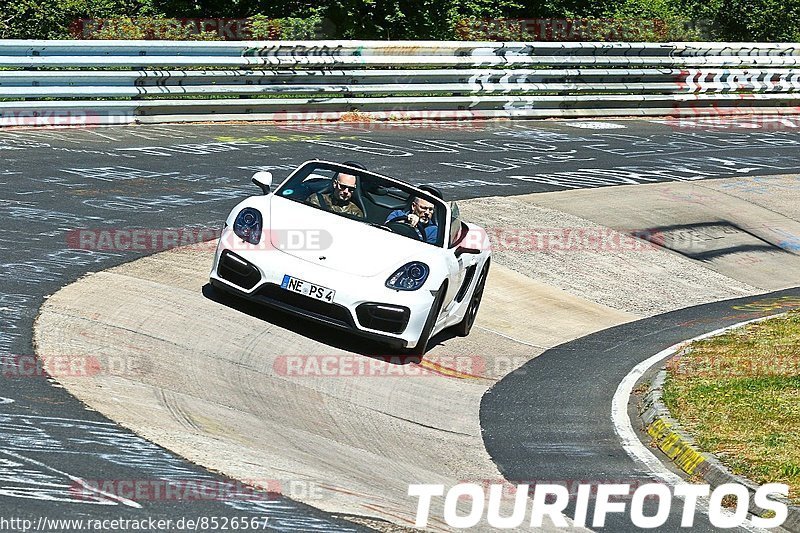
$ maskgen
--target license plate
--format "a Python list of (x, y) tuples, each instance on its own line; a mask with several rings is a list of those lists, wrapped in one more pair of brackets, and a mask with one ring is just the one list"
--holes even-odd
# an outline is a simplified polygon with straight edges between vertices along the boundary
[(332, 303), (335, 294), (334, 290), (303, 280), (288, 275), (284, 275), (281, 285), (282, 288), (303, 295), (316, 299)]

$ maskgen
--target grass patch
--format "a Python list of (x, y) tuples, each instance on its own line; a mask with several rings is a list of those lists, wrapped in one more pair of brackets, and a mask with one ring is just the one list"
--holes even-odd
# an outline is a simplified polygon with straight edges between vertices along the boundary
[(716, 337), (693, 343), (687, 352), (670, 360), (663, 395), (664, 401), (671, 413), (695, 439), (703, 450), (713, 453), (732, 471), (760, 484), (771, 482), (787, 483), (790, 488), (790, 500), (800, 504), (800, 312), (793, 311), (784, 317), (749, 325)]

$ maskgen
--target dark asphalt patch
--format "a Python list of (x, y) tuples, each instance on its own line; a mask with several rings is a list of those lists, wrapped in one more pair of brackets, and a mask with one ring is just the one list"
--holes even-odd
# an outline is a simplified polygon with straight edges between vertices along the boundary
[[(695, 306), (617, 326), (552, 348), (505, 377), (489, 390), (481, 400), (480, 421), (487, 450), (504, 477), (512, 482), (569, 483), (616, 483), (634, 485), (659, 481), (628, 456), (614, 430), (611, 417), (612, 398), (620, 382), (638, 363), (677, 343), (732, 324), (800, 307), (800, 287), (761, 295)], [(610, 514), (604, 529), (610, 531), (636, 531), (627, 514)], [(669, 521), (658, 531), (681, 531), (680, 522), (681, 504), (672, 507)], [(714, 531), (707, 518), (697, 514), (693, 531)], [(640, 430), (642, 442), (649, 442), (649, 437)], [(573, 499), (569, 514), (575, 510)]]
[(648, 230), (634, 233), (634, 236), (644, 239), (656, 245), (678, 253), (690, 259), (704, 261), (723, 256), (743, 252), (778, 253), (789, 253), (788, 251), (728, 221), (713, 221), (700, 223), (682, 224), (650, 228)]

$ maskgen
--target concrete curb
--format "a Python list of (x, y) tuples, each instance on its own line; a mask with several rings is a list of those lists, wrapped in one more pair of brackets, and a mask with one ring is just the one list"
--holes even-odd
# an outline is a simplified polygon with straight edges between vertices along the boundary
[[(655, 444), (677, 467), (690, 476), (700, 478), (713, 488), (726, 483), (736, 483), (746, 486), (753, 494), (759, 486), (748, 479), (732, 473), (713, 455), (699, 450), (693, 438), (683, 430), (679, 423), (671, 417), (669, 411), (662, 401), (662, 391), (666, 376), (666, 367), (662, 367), (657, 373), (639, 407), (641, 419), (648, 434), (652, 437)], [(789, 514), (782, 527), (790, 532), (800, 532), (800, 507), (789, 504)], [(750, 510), (751, 514), (758, 514), (764, 510), (751, 505)], [(678, 355), (685, 353), (685, 348), (678, 353)]]

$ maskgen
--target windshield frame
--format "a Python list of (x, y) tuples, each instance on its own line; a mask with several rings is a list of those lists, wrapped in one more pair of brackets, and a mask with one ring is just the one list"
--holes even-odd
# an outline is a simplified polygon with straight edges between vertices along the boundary
[[(437, 220), (438, 231), (436, 243), (430, 243), (424, 240), (417, 241), (430, 246), (434, 246), (438, 248), (448, 248), (451, 218), (449, 204), (436, 196), (404, 181), (371, 171), (325, 160), (308, 160), (300, 165), (284, 180), (274, 190), (272, 194), (277, 197), (296, 203), (317, 209), (330, 214), (362, 223), (366, 226), (370, 226), (374, 223), (367, 220), (341, 213), (338, 213), (296, 198), (285, 196), (286, 186), (294, 180), (300, 174), (306, 173), (306, 177), (314, 172), (309, 167), (315, 168), (320, 167), (327, 171), (352, 173), (358, 176), (367, 176), (383, 182), (388, 186), (400, 189), (404, 193), (424, 199), (434, 204), (438, 213)], [(415, 239), (399, 235), (414, 242)]]

